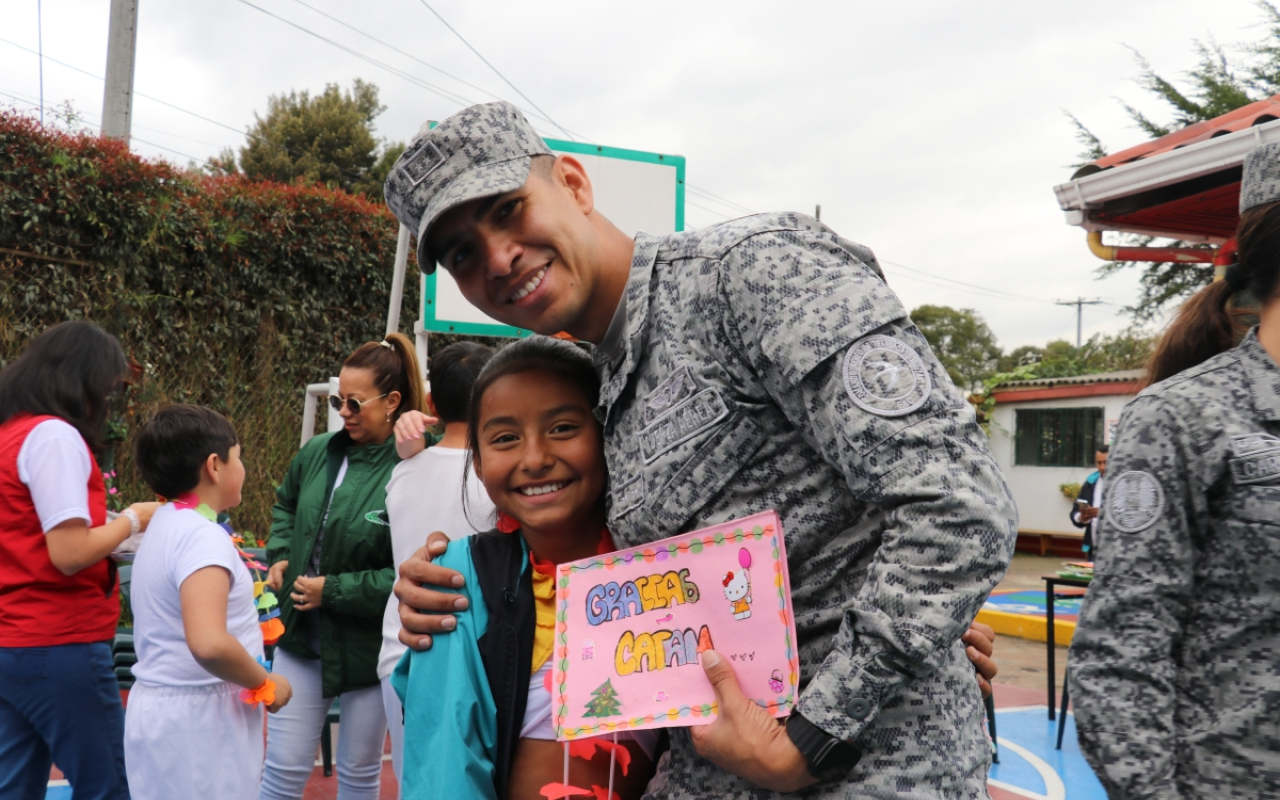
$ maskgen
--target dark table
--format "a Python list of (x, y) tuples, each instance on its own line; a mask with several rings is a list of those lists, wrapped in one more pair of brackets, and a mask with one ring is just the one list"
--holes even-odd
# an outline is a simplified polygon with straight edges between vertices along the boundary
[(1056, 658), (1055, 643), (1054, 608), (1055, 586), (1089, 587), (1091, 581), (1054, 575), (1044, 575), (1046, 598), (1046, 609), (1047, 613), (1046, 626), (1047, 657), (1048, 715), (1049, 720), (1055, 720), (1056, 692), (1055, 688)]

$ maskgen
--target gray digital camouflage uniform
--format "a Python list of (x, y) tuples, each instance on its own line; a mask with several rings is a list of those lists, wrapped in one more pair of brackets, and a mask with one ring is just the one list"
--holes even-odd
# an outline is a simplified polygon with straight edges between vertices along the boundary
[[(801, 714), (832, 735), (853, 741), (865, 754), (847, 782), (803, 791), (803, 797), (984, 798), (990, 748), (982, 728), (982, 701), (960, 638), (1009, 564), (1016, 536), (1016, 511), (972, 409), (954, 387), (884, 280), (871, 251), (837, 236), (815, 219), (797, 214), (759, 215), (662, 238), (639, 235), (624, 298), (625, 330), (616, 349), (596, 349), (603, 382), (600, 409), (610, 473), (609, 524), (619, 547), (629, 547), (767, 509), (776, 509), (783, 521), (799, 638), (802, 681)], [(765, 798), (773, 796), (697, 757), (686, 729), (672, 728), (670, 746), (649, 789), (655, 798)]]
[(1107, 493), (1099, 530), (1101, 559), (1084, 602), (1070, 652), (1070, 680), (1081, 747), (1112, 799), (1280, 798), (1280, 371), (1251, 332), (1240, 346), (1145, 390), (1125, 409), (1110, 452)]

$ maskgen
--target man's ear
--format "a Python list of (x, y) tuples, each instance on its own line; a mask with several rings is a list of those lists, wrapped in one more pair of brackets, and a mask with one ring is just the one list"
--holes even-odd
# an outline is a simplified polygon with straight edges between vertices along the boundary
[(424, 396), (424, 400), (426, 407), (426, 411), (429, 416), (438, 417), (437, 409), (434, 403), (432, 393), (427, 391)]
[(554, 167), (554, 174), (558, 183), (562, 184), (572, 193), (575, 203), (584, 215), (589, 215), (594, 209), (594, 201), (593, 188), (584, 167), (577, 159), (567, 155), (558, 155)]

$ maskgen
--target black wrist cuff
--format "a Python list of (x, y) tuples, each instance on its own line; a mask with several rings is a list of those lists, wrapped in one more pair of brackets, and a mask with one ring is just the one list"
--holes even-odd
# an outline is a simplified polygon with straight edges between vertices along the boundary
[(808, 762), (810, 774), (823, 783), (841, 780), (846, 777), (861, 758), (861, 752), (850, 744), (828, 734), (794, 710), (785, 724), (788, 736)]

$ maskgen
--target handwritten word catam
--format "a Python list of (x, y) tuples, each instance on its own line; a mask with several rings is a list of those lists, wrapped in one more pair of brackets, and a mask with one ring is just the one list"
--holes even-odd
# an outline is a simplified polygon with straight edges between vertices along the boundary
[(700, 594), (697, 586), (689, 580), (689, 569), (681, 569), (628, 581), (620, 585), (614, 582), (594, 586), (586, 596), (586, 613), (589, 623), (594, 626), (617, 619), (623, 619), (657, 609), (673, 607), (678, 604), (698, 602)]
[(713, 647), (709, 630), (705, 624), (697, 634), (691, 629), (662, 630), (637, 634), (627, 630), (619, 639), (615, 654), (615, 667), (619, 677), (639, 672), (652, 671), (698, 663), (698, 654)]

